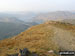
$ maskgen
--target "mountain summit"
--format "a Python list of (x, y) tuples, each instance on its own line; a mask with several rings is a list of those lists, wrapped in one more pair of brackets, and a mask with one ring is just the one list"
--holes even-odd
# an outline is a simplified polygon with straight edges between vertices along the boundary
[[(53, 56), (55, 55), (58, 56), (59, 51), (62, 50), (67, 50), (71, 51), (75, 50), (75, 43), (74, 45), (75, 41), (74, 42), (75, 38), (75, 25), (73, 25), (69, 23), (65, 23), (57, 21), (51, 21), (47, 22), (43, 24), (37, 25), (30, 28), (24, 32), (23, 32), (20, 34), (14, 37), (3, 40), (0, 41), (0, 54), (1, 56), (5, 56), (7, 54), (12, 54), (20, 52), (19, 51), (19, 49), (27, 48), (31, 51), (33, 52), (37, 52), (37, 54), (44, 56), (46, 55)], [(48, 53), (51, 52), (53, 53)]]

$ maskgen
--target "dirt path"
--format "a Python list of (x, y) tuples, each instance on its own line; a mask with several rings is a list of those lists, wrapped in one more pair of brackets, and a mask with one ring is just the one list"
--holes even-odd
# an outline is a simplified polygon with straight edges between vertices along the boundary
[(71, 32), (68, 31), (63, 29), (59, 28), (53, 26), (54, 32), (54, 36), (53, 40), (56, 44), (60, 46), (60, 48), (67, 50), (75, 50), (75, 36), (72, 35)]

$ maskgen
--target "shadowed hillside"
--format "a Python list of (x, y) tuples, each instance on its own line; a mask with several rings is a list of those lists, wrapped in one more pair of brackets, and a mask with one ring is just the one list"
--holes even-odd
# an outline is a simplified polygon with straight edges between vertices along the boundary
[(17, 19), (19, 18), (13, 17), (0, 17), (0, 40), (4, 39), (17, 35), (22, 32), (29, 28), (30, 27), (34, 25), (37, 25), (39, 23), (33, 22), (25, 22), (21, 20)]

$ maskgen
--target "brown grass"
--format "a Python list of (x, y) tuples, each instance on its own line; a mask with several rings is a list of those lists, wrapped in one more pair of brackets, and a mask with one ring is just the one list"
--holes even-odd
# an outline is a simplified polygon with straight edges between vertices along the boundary
[(47, 23), (43, 24), (42, 24), (35, 26), (34, 26), (30, 28), (24, 32), (23, 32), (17, 36), (16, 36), (12, 38), (7, 39), (0, 41), (0, 54), (1, 56), (5, 56), (5, 54), (7, 54), (18, 53), (19, 51), (19, 49), (28, 48), (30, 51), (35, 52), (36, 52), (41, 55), (45, 54), (51, 56), (55, 56), (57, 54), (46, 54), (49, 50), (54, 50), (56, 53), (59, 49), (59, 48), (52, 40), (52, 38), (54, 34), (54, 32), (51, 26), (52, 25), (60, 28), (69, 30), (73, 31), (74, 30), (75, 32), (75, 26), (73, 25), (62, 23), (58, 22), (54, 23), (55, 22), (51, 23), (45, 24)]

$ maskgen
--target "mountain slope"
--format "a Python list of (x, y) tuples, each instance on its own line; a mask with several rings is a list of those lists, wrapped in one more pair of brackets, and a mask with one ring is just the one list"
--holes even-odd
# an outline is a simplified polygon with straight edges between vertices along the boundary
[(0, 40), (10, 37), (14, 36), (20, 33), (21, 32), (22, 32), (28, 28), (30, 27), (30, 25), (26, 25), (23, 21), (19, 20), (15, 17), (0, 17)]
[[(48, 21), (50, 22), (46, 22), (46, 23), (35, 26), (34, 26), (30, 28), (24, 32), (23, 32), (20, 34), (16, 36), (15, 37), (0, 41), (0, 53), (2, 56), (6, 56), (1, 54), (7, 54), (18, 53), (19, 49), (26, 48), (27, 48), (31, 51), (37, 52), (39, 54), (43, 56), (46, 55), (53, 56), (54, 55), (58, 55), (58, 51), (63, 50), (75, 50), (75, 48), (72, 47), (75, 47), (75, 43), (74, 45), (75, 41), (74, 42), (75, 33), (75, 25), (73, 25), (68, 23), (64, 23), (56, 21)], [(48, 50), (49, 51), (52, 50), (55, 52), (52, 54), (48, 54)], [(69, 45), (72, 44), (71, 46)]]
[(6, 22), (0, 22), (0, 40), (3, 39), (14, 36), (20, 33), (21, 32), (22, 32), (28, 28), (30, 27), (30, 26), (23, 24), (16, 23)]

